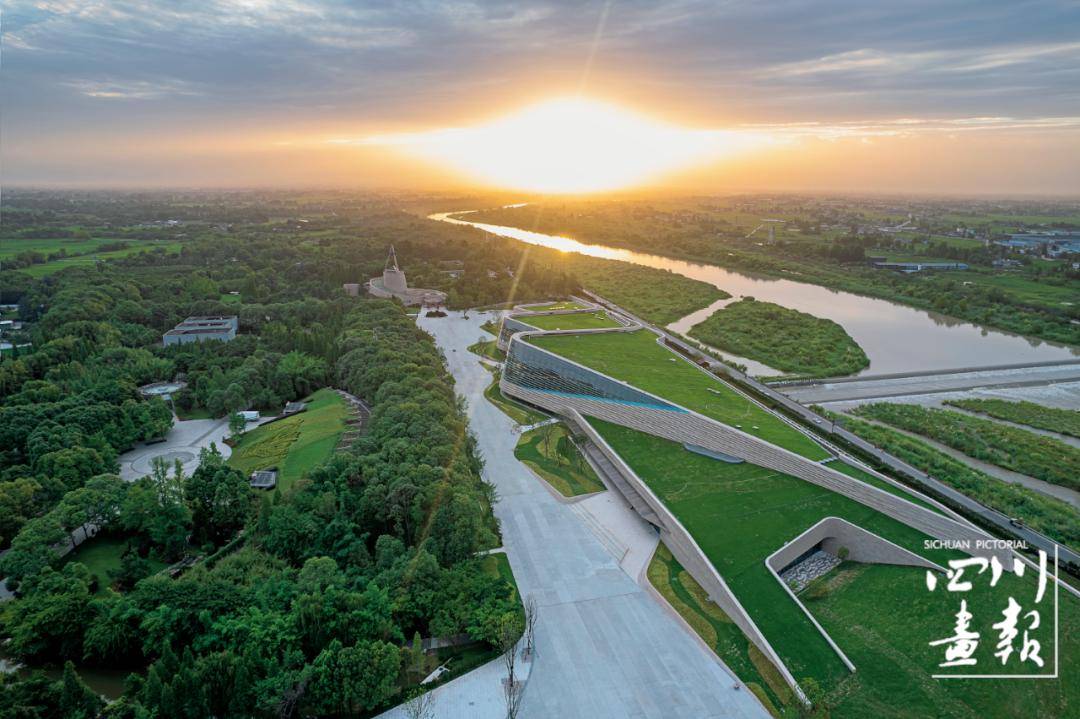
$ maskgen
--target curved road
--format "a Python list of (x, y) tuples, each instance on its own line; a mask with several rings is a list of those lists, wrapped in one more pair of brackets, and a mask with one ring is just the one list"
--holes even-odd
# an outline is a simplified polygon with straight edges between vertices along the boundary
[[(474, 313), (466, 320), (457, 311), (444, 319), (420, 318), (418, 324), (433, 335), (445, 355), (459, 392), (468, 402), (468, 415), (485, 460), (485, 478), (496, 486), (499, 499), (494, 510), (501, 523), (504, 545), (522, 595), (537, 598), (536, 657), (525, 691), (520, 715), (522, 719), (558, 717), (607, 718), (765, 718), (769, 716), (747, 688), (740, 687), (717, 658), (700, 644), (655, 598), (627, 574), (571, 505), (559, 502), (512, 454), (517, 440), (512, 421), (482, 396), (492, 376), (467, 349), (481, 335), (480, 324), (491, 315)], [(452, 693), (440, 690), (435, 709), (438, 716), (486, 717), (475, 700), (490, 693), (491, 677), (481, 672), (463, 676)]]

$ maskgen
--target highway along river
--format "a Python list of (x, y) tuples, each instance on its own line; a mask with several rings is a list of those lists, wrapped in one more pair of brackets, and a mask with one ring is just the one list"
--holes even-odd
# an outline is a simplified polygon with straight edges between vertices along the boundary
[[(745, 295), (833, 320), (842, 326), (865, 351), (872, 364), (863, 374), (879, 374), (1046, 362), (1080, 358), (1080, 348), (1074, 348), (990, 329), (952, 318), (890, 302), (791, 280), (755, 277), (714, 266), (605, 246), (586, 244), (573, 239), (502, 226), (471, 222), (451, 217), (462, 212), (430, 214), (430, 219), (456, 224), (470, 225), (490, 233), (554, 249), (606, 259), (618, 260), (665, 270), (714, 285), (733, 295), (733, 299), (719, 301), (669, 325), (669, 329), (682, 333), (727, 303)], [(776, 373), (763, 365), (738, 358), (732, 358), (747, 365), (751, 374), (767, 375)]]

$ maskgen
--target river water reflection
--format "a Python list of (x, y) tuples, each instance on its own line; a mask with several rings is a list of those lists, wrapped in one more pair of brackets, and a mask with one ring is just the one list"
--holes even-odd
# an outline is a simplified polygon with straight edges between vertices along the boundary
[[(454, 224), (470, 225), (493, 234), (563, 251), (606, 259), (619, 260), (664, 270), (709, 283), (739, 298), (749, 296), (833, 320), (842, 326), (865, 351), (871, 363), (865, 373), (877, 374), (1042, 362), (1080, 358), (1080, 349), (990, 329), (939, 314), (916, 309), (885, 300), (870, 298), (794, 280), (756, 277), (718, 267), (607, 246), (585, 244), (569, 238), (502, 226), (470, 222), (449, 217), (455, 213), (435, 213), (429, 218)], [(683, 333), (727, 302), (723, 300), (672, 323), (670, 329)], [(749, 365), (750, 374), (770, 374), (764, 365), (739, 360)]]

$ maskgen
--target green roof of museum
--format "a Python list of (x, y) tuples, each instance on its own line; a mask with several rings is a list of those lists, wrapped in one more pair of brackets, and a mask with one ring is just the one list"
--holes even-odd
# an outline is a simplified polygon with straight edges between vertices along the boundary
[(530, 337), (530, 343), (682, 406), (813, 460), (820, 460), (831, 456), (828, 452), (802, 432), (760, 406), (719, 379), (704, 371), (658, 343), (656, 335), (646, 329), (633, 332), (618, 332), (581, 335), (563, 335)]

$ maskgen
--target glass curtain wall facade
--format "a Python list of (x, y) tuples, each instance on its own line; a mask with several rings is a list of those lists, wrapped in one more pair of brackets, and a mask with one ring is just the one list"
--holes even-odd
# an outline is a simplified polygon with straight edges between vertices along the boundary
[(512, 343), (504, 368), (504, 379), (523, 388), (567, 396), (580, 397), (677, 412), (685, 411), (617, 381), (558, 357), (518, 340)]

